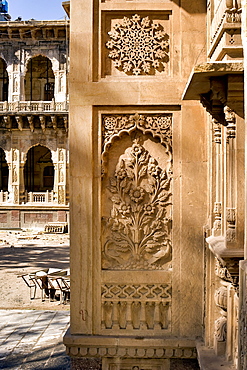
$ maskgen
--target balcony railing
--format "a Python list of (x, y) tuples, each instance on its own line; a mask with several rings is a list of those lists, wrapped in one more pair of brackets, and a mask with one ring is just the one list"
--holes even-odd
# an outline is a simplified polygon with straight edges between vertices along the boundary
[(66, 102), (57, 102), (53, 101), (21, 101), (11, 102), (3, 101), (5, 102), (0, 102), (0, 112), (36, 112), (38, 113), (43, 112), (67, 112), (68, 110), (68, 103)]
[(0, 203), (4, 203), (8, 202), (8, 195), (9, 195), (8, 191), (5, 191), (1, 190), (0, 193)]
[(219, 29), (224, 22), (229, 23), (237, 23), (241, 22), (241, 14), (242, 10), (241, 5), (241, 0), (220, 0), (215, 10), (213, 19), (211, 25), (211, 40), (212, 42), (217, 33)]
[(26, 203), (36, 203), (34, 204), (41, 203), (53, 203), (54, 201), (54, 192), (52, 191), (47, 191), (45, 192), (27, 192), (26, 195)]

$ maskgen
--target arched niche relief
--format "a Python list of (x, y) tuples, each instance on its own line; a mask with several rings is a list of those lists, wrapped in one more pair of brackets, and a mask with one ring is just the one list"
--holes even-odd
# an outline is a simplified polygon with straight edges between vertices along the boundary
[(138, 116), (125, 116), (123, 129), (114, 128), (114, 124), (121, 125), (116, 116), (103, 117), (103, 150), (102, 159), (103, 163), (102, 190), (102, 268), (108, 270), (167, 270), (171, 267), (172, 251), (172, 147), (171, 143), (172, 115), (162, 115)]

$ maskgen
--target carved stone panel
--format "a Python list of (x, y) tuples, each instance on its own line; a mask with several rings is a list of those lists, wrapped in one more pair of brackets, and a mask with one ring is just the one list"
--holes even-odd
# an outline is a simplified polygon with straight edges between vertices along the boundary
[(168, 330), (170, 327), (171, 291), (171, 284), (137, 284), (133, 285), (129, 284), (104, 284), (101, 289), (102, 299), (102, 329), (128, 329), (133, 330), (137, 329), (142, 330)]
[(127, 149), (124, 156), (120, 157), (114, 176), (109, 179), (109, 185), (108, 189), (111, 194), (110, 200), (112, 204), (110, 217), (105, 219), (105, 225), (108, 231), (103, 248), (103, 268), (132, 269), (153, 269), (162, 268), (171, 258), (171, 216), (169, 210), (171, 203), (171, 173), (165, 169), (163, 170), (159, 167), (157, 161), (149, 154), (147, 150), (135, 140), (131, 148)]
[(113, 61), (114, 67), (119, 69), (130, 75), (153, 74), (155, 70), (162, 71), (166, 68), (166, 64), (169, 60), (169, 37), (162, 26), (157, 22), (151, 21), (148, 16), (142, 18), (140, 15), (136, 14), (131, 17), (125, 17), (113, 26), (110, 32), (108, 32), (110, 40), (106, 43), (106, 47), (111, 50), (108, 55)]
[(169, 18), (171, 11), (165, 11), (161, 13), (145, 12), (141, 11), (137, 13), (131, 13), (122, 11), (111, 16), (108, 12), (102, 12), (102, 21), (105, 31), (102, 35), (102, 59), (103, 75), (124, 76), (153, 76), (163, 74), (169, 74), (170, 54), (170, 46), (171, 42), (170, 37), (170, 23)]
[[(135, 126), (129, 117), (123, 117), (125, 124), (121, 129), (115, 126), (122, 120), (115, 117), (104, 117), (104, 151), (112, 136), (120, 136), (130, 125), (134, 131), (129, 131), (130, 135), (122, 140), (124, 152), (116, 157), (114, 167), (113, 162), (106, 169), (107, 174), (103, 180), (102, 192), (103, 204), (102, 233), (102, 268), (107, 270), (111, 269), (118, 270), (145, 270), (168, 269), (170, 265), (172, 250), (171, 232), (172, 220), (171, 214), (172, 200), (172, 193), (171, 184), (172, 180), (171, 161), (171, 145), (170, 128), (167, 117), (163, 117), (165, 124), (164, 130), (168, 135), (162, 134), (164, 149), (161, 144), (153, 141), (150, 137), (135, 130)], [(152, 127), (153, 135), (159, 136), (159, 126), (152, 116), (138, 120), (144, 125), (145, 121)], [(162, 116), (157, 121), (162, 121)]]

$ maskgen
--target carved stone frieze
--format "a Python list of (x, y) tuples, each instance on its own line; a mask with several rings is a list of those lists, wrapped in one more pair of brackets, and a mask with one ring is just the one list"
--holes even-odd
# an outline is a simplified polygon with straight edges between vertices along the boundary
[(169, 59), (169, 36), (164, 30), (161, 24), (154, 22), (147, 17), (142, 18), (136, 14), (131, 17), (132, 18), (125, 17), (113, 26), (112, 30), (108, 33), (111, 40), (106, 43), (106, 47), (111, 50), (109, 56), (113, 61), (114, 66), (119, 69), (130, 75), (153, 74), (155, 70), (162, 71), (165, 69)]
[(133, 285), (125, 284), (121, 285), (115, 284), (104, 284), (102, 287), (102, 299), (107, 300), (114, 300), (118, 301), (122, 299), (131, 301), (136, 299), (145, 301), (145, 302), (149, 301), (158, 300), (157, 301), (166, 299), (170, 300), (171, 296), (171, 284), (139, 284)]
[(102, 149), (103, 154), (106, 153), (114, 138), (119, 137), (125, 132), (130, 133), (136, 130), (140, 130), (143, 134), (150, 133), (154, 137), (158, 137), (161, 143), (171, 148), (172, 144), (172, 114), (167, 113), (165, 114), (137, 114), (133, 115), (129, 114), (119, 115), (113, 114), (103, 115), (102, 126), (102, 134), (103, 138)]
[(139, 144), (138, 140), (134, 140), (132, 147), (128, 148), (123, 156), (119, 158), (119, 161), (115, 171), (115, 176), (109, 179), (109, 184), (108, 189), (111, 195), (111, 217), (103, 217), (103, 227), (106, 231), (105, 241), (103, 245), (103, 249), (102, 260), (104, 269), (120, 269), (124, 270), (129, 269), (139, 270), (146, 269), (163, 269), (171, 259), (171, 252), (172, 248), (171, 237), (171, 199), (172, 195), (171, 190), (171, 181), (172, 177), (170, 163), (167, 168), (161, 169), (157, 162), (141, 144)]
[(67, 343), (67, 354), (74, 358), (81, 357), (90, 358), (94, 357), (115, 358), (119, 357), (124, 358), (152, 358), (156, 359), (169, 358), (197, 358), (197, 353), (196, 348), (192, 347), (184, 347), (180, 346), (168, 347), (164, 347), (150, 348), (150, 346), (143, 346), (140, 348), (136, 348), (124, 346), (117, 345), (111, 346), (99, 346), (83, 347), (79, 347), (78, 345), (70, 346)]

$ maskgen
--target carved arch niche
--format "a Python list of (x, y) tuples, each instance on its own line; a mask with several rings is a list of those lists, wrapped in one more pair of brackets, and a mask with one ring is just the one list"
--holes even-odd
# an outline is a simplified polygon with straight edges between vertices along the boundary
[(101, 209), (102, 219), (102, 270), (169, 270), (171, 266), (172, 252), (172, 114), (127, 114), (123, 115), (109, 114), (102, 116), (102, 132), (103, 136), (102, 157), (103, 172), (102, 179)]

